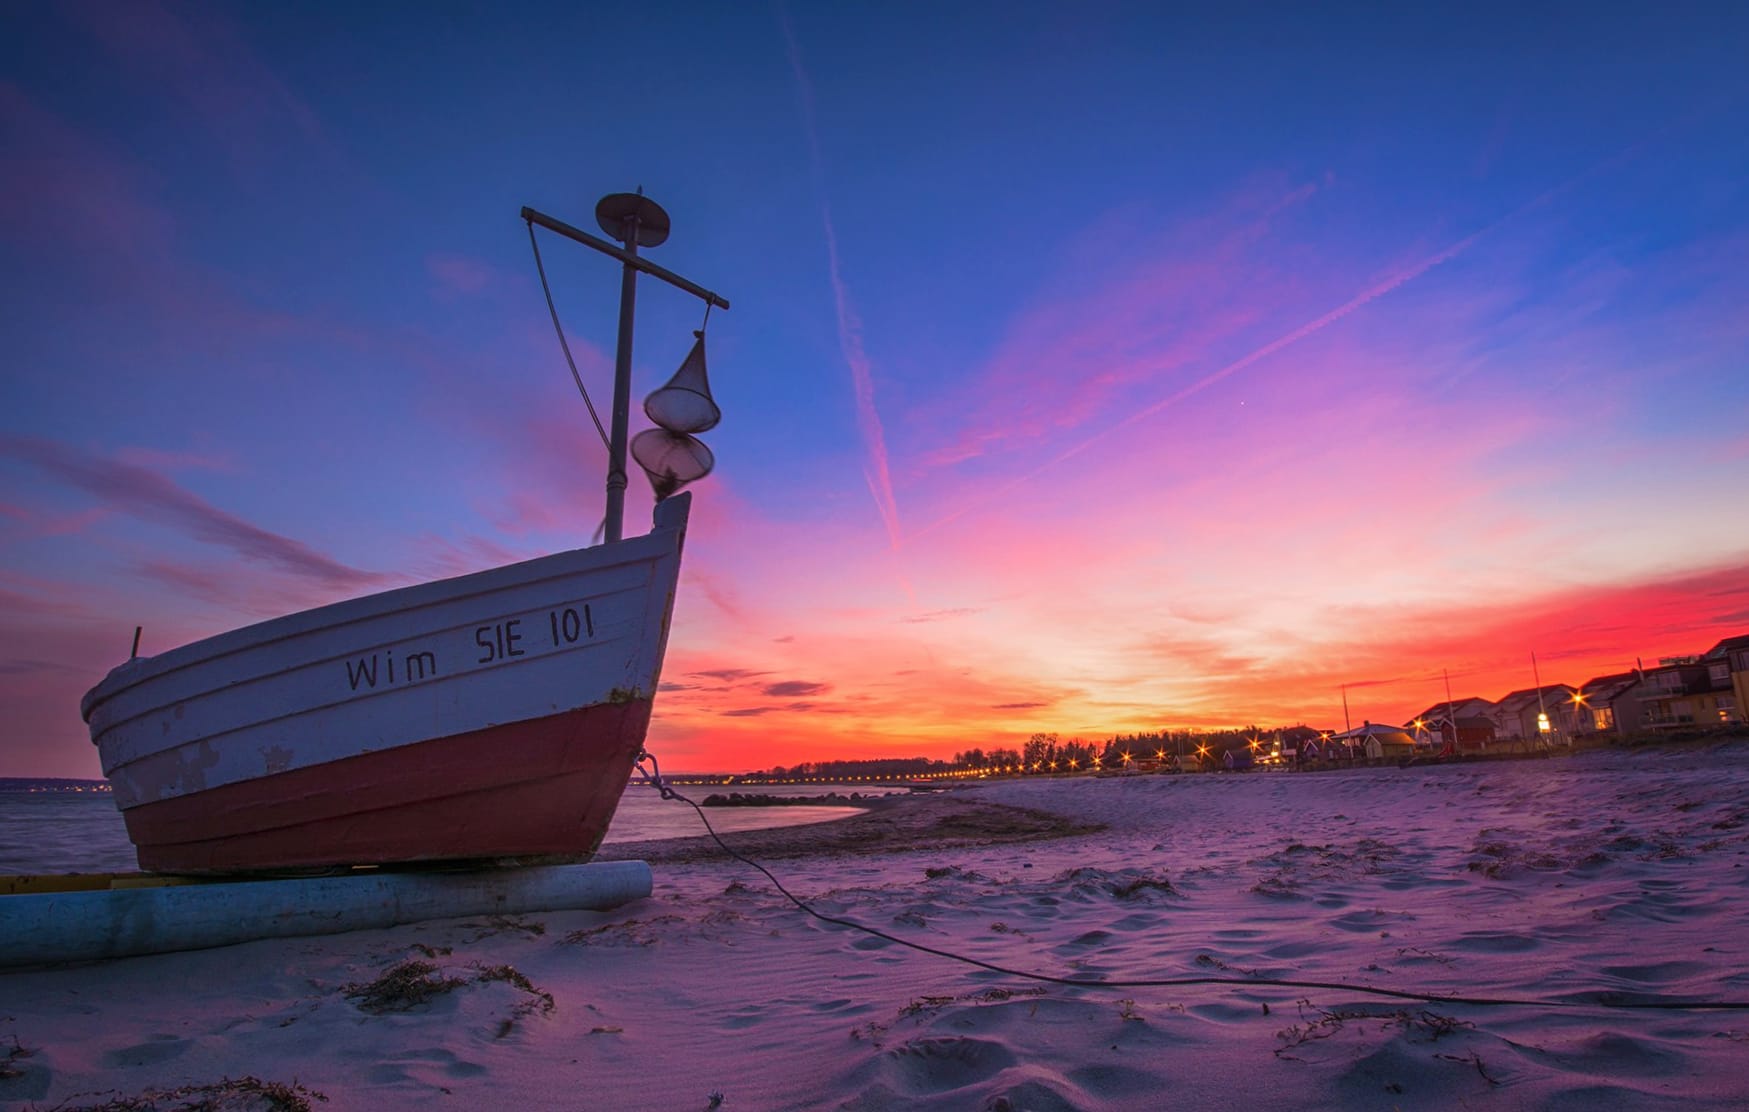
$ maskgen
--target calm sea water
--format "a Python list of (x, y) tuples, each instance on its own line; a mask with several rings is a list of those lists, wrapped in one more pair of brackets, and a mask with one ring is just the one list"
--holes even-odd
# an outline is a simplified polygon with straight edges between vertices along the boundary
[[(138, 867), (121, 818), (109, 793), (63, 792), (0, 792), (0, 875), (75, 872), (128, 872)], [(610, 843), (702, 835), (706, 832), (695, 811), (684, 803), (662, 800), (654, 790), (636, 784), (625, 791), (605, 840)], [(711, 824), (719, 833), (805, 824), (843, 818), (859, 812), (854, 807), (783, 806), (765, 807), (706, 808)], [(773, 786), (761, 789), (761, 794), (798, 796), (859, 792), (866, 796), (896, 790), (861, 786), (812, 784), (804, 786)], [(711, 793), (750, 792), (747, 787), (679, 786), (680, 793), (700, 803)]]

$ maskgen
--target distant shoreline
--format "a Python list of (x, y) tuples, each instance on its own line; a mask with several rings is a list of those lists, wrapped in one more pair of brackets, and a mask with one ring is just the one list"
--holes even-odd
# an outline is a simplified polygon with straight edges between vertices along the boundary
[(14, 793), (21, 794), (66, 792), (71, 793), (111, 793), (112, 787), (108, 780), (52, 777), (0, 777), (0, 793)]

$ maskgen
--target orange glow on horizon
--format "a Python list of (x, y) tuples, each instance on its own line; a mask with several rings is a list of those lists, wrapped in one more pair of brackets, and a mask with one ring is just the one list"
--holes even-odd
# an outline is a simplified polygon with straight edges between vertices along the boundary
[[(1266, 638), (1241, 665), (1215, 657), (1216, 670), (1188, 670), (1189, 655), (1176, 656), (1177, 675), (1164, 675), (1146, 650), (1112, 657), (1101, 680), (1029, 651), (1008, 632), (1018, 614), (955, 615), (914, 625), (870, 612), (849, 621), (865, 635), (798, 632), (786, 640), (781, 617), (770, 623), (770, 641), (759, 653), (708, 651), (718, 615), (695, 598), (674, 643), (650, 736), (651, 747), (682, 767), (749, 769), (823, 759), (892, 756), (946, 757), (971, 748), (1021, 748), (1033, 732), (1083, 738), (1096, 745), (1117, 734), (1311, 724), (1326, 738), (1344, 726), (1340, 688), (1346, 683), (1350, 722), (1398, 723), (1445, 701), (1448, 675), (1455, 697), (1495, 698), (1534, 685), (1527, 646), (1538, 645), (1544, 683), (1581, 684), (1595, 676), (1629, 671), (1638, 659), (1703, 651), (1722, 637), (1749, 631), (1749, 622), (1727, 625), (1713, 619), (1718, 591), (1744, 588), (1749, 569), (1732, 568), (1671, 581), (1577, 590), (1490, 606), (1381, 613), (1362, 641), (1282, 652)], [(1600, 627), (1598, 614), (1636, 614), (1638, 622)]]

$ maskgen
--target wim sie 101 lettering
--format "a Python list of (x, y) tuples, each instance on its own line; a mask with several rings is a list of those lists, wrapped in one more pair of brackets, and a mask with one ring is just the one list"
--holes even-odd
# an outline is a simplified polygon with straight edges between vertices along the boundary
[[(568, 646), (595, 637), (592, 608), (584, 603), (580, 608), (566, 607), (547, 612), (547, 639), (531, 634), (524, 618), (513, 618), (476, 627), (473, 632), (473, 643), (479, 654), (471, 663), (487, 664), (527, 655), (531, 647), (540, 649), (542, 640), (549, 641), (552, 648)], [(438, 655), (430, 649), (403, 653), (398, 665), (394, 648), (345, 662), (349, 686), (354, 691), (422, 680), (439, 675)]]

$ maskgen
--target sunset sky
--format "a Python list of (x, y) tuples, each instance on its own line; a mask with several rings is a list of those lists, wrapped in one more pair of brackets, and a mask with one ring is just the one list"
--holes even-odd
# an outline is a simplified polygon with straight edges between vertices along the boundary
[[(1446, 15), (1384, 5), (784, 4), (421, 6), (415, 5), (12, 4), (0, 65), (0, 775), (99, 775), (77, 702), (143, 631), (145, 654), (305, 606), (589, 543), (602, 512), (605, 457), (556, 345), (518, 208), (526, 204), (590, 229), (599, 196), (642, 186), (672, 214), (673, 237), (650, 257), (732, 300), (708, 322), (718, 471), (700, 484), (651, 746), (668, 768), (754, 768), (824, 757), (922, 755), (1167, 727), (1341, 724), (1343, 684), (1354, 722), (1401, 720), (1452, 693), (1494, 698), (1542, 679), (1574, 683), (1749, 631), (1749, 6), (1477, 5)], [(549, 236), (541, 244), (574, 352), (598, 398), (609, 391), (619, 268), (602, 256)], [(661, 383), (686, 353), (703, 306), (647, 279), (638, 299), (637, 397)], [(634, 474), (627, 531), (648, 527), (649, 488)]]

